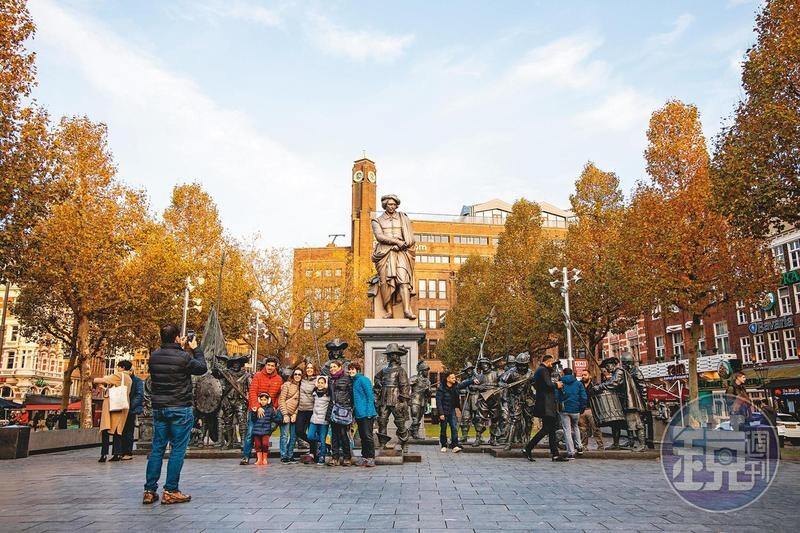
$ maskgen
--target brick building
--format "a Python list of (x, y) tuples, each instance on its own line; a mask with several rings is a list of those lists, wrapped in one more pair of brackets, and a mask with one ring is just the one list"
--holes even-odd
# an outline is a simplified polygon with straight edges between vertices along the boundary
[[(501, 200), (494, 199), (480, 204), (463, 206), (458, 213), (453, 215), (407, 212), (405, 204), (400, 207), (411, 218), (416, 239), (416, 262), (415, 266), (417, 301), (415, 310), (421, 327), (426, 331), (426, 339), (420, 349), (420, 356), (431, 361), (433, 371), (440, 369), (436, 354), (436, 347), (443, 337), (447, 310), (453, 306), (457, 298), (454, 289), (455, 274), (470, 255), (490, 257), (496, 252), (499, 236), (513, 205)], [(319, 315), (315, 319), (319, 325), (325, 320), (326, 301), (336, 298), (336, 289), (343, 287), (351, 267), (353, 279), (365, 282), (375, 272), (370, 258), (374, 242), (371, 227), (371, 217), (382, 211), (378, 203), (377, 184), (377, 170), (374, 161), (364, 158), (354, 162), (351, 174), (352, 203), (351, 208), (351, 241), (349, 246), (328, 246), (316, 248), (298, 248), (294, 250), (294, 281), (303, 285), (302, 295), (295, 290), (295, 297), (307, 298)], [(573, 213), (545, 203), (539, 203), (542, 213), (543, 226), (549, 237), (556, 239), (564, 238)], [(309, 329), (311, 316), (296, 317)]]

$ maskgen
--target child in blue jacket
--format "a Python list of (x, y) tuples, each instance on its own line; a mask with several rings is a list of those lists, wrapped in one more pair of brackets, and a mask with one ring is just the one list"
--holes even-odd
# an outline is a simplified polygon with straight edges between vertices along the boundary
[[(250, 414), (252, 420), (254, 445), (257, 457), (256, 465), (268, 465), (269, 440), (270, 436), (274, 429), (276, 420), (276, 412), (274, 408), (269, 394), (265, 392), (261, 392), (258, 396), (259, 410)], [(263, 416), (258, 416), (260, 410), (263, 410)]]

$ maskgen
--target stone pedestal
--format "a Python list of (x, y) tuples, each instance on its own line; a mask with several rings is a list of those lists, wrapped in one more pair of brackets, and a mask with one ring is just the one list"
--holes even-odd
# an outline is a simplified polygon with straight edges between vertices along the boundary
[[(401, 358), (401, 363), (405, 369), (410, 379), (416, 372), (416, 366), (419, 359), (419, 345), (425, 338), (425, 332), (420, 328), (416, 320), (398, 319), (366, 319), (364, 328), (357, 333), (364, 345), (364, 375), (374, 381), (375, 374), (387, 365), (385, 350), (389, 343), (395, 343), (408, 349), (408, 354)], [(394, 420), (390, 418), (387, 432), (393, 437), (391, 443), (396, 443)]]
[(388, 344), (393, 342), (408, 349), (408, 354), (401, 358), (401, 362), (406, 370), (409, 378), (416, 374), (416, 366), (419, 359), (419, 345), (425, 338), (425, 333), (419, 326), (417, 320), (397, 319), (366, 319), (364, 328), (356, 333), (364, 344), (364, 374), (372, 380), (377, 372), (386, 365), (386, 358), (384, 352)]

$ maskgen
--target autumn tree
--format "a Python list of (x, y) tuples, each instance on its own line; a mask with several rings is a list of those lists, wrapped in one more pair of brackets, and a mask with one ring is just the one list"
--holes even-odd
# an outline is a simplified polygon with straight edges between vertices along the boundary
[(157, 316), (179, 297), (184, 272), (172, 259), (178, 248), (163, 228), (152, 219), (143, 193), (124, 186), (115, 179), (116, 170), (106, 140), (106, 126), (80, 117), (63, 119), (53, 138), (53, 177), (67, 193), (65, 198), (52, 206), (48, 217), (39, 221), (32, 229), (21, 267), (21, 295), (14, 309), (28, 336), (48, 335), (62, 342), (69, 359), (64, 372), (63, 407), (67, 403), (73, 371), (78, 370), (80, 375), (81, 427), (91, 427), (91, 385), (92, 361), (129, 340), (131, 350), (136, 344), (137, 332), (147, 318)]
[(703, 332), (702, 321), (709, 318), (712, 308), (732, 300), (755, 301), (774, 281), (774, 267), (761, 242), (736, 233), (728, 218), (710, 209), (713, 199), (709, 174), (709, 158), (696, 107), (677, 101), (671, 101), (652, 115), (647, 134), (649, 142), (645, 154), (650, 182), (638, 184), (626, 220), (627, 243), (631, 259), (628, 263), (631, 278), (637, 280), (653, 306), (660, 304), (663, 308), (673, 306), (691, 316), (690, 341), (687, 349), (690, 399), (698, 398), (698, 379), (697, 372), (698, 342)]
[(48, 204), (56, 192), (52, 188), (48, 162), (49, 140), (48, 117), (45, 111), (28, 100), (35, 83), (35, 55), (25, 49), (25, 42), (34, 36), (35, 27), (24, 0), (6, 0), (0, 3), (0, 93), (0, 280), (16, 279), (27, 235), (31, 228), (46, 212)]
[(589, 359), (597, 359), (603, 339), (611, 330), (621, 332), (633, 325), (638, 315), (640, 290), (637, 283), (629, 277), (625, 261), (627, 244), (623, 231), (625, 209), (624, 198), (615, 173), (603, 171), (589, 161), (575, 184), (575, 192), (570, 197), (572, 209), (576, 216), (575, 222), (569, 226), (564, 252), (566, 266), (582, 270), (582, 281), (570, 286), (571, 319), (585, 341)]
[(508, 351), (514, 353), (529, 351), (534, 357), (545, 349), (558, 345), (563, 327), (560, 298), (550, 286), (547, 271), (558, 259), (557, 244), (543, 232), (541, 210), (537, 204), (522, 199), (515, 202), (511, 213), (507, 218), (504, 231), (500, 234), (497, 252), (489, 265), (470, 257), (456, 276), (458, 300), (448, 314), (445, 338), (439, 353), (451, 365), (463, 364), (464, 360), (476, 358), (484, 330), (481, 325), (494, 305), (496, 315), (496, 326), (490, 329), (484, 349), (485, 353), (502, 354)]
[(767, 236), (773, 227), (793, 226), (800, 227), (800, 111), (800, 8), (795, 0), (768, 0), (756, 20), (757, 43), (747, 51), (742, 74), (742, 85), (746, 95), (736, 108), (732, 124), (723, 128), (717, 138), (712, 171), (715, 206), (731, 218), (732, 222), (749, 234)]
[[(218, 295), (218, 282), (222, 268), (222, 281), (219, 306), (219, 318), (226, 338), (237, 338), (246, 334), (253, 316), (251, 301), (257, 289), (248, 254), (244, 246), (226, 235), (214, 199), (197, 183), (177, 185), (173, 190), (171, 202), (163, 216), (167, 229), (179, 244), (180, 251), (175, 260), (184, 262), (195, 287), (190, 296), (201, 300), (200, 312), (190, 311), (187, 320), (188, 327), (198, 332), (202, 331), (212, 307), (215, 303)], [(201, 285), (196, 282), (201, 279), (205, 282)]]

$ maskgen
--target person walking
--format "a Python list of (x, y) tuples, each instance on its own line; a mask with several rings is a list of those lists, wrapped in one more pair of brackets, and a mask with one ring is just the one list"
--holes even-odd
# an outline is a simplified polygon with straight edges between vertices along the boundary
[(436, 404), (439, 415), (440, 431), (440, 435), (439, 440), (441, 448), (440, 452), (447, 452), (447, 429), (450, 428), (450, 448), (453, 453), (459, 453), (462, 449), (460, 446), (458, 436), (458, 420), (456, 410), (460, 403), (459, 392), (468, 387), (472, 382), (471, 378), (458, 383), (455, 372), (451, 371), (447, 371), (445, 380), (439, 383), (436, 393)]
[(752, 405), (750, 397), (745, 385), (746, 375), (742, 372), (737, 372), (731, 384), (726, 390), (728, 406), (728, 410), (730, 414), (730, 423), (733, 431), (740, 431), (742, 426), (747, 418), (752, 414)]
[(562, 382), (553, 380), (552, 368), (554, 363), (554, 358), (550, 355), (545, 355), (533, 376), (533, 384), (536, 391), (536, 397), (533, 414), (542, 421), (541, 429), (532, 437), (522, 451), (523, 455), (530, 461), (534, 461), (532, 453), (536, 445), (547, 435), (551, 456), (553, 461), (567, 461), (568, 459), (560, 456), (557, 445), (556, 424), (556, 418), (558, 413), (555, 390), (563, 388)]
[(361, 442), (361, 460), (358, 466), (375, 467), (375, 449), (373, 429), (377, 411), (375, 407), (375, 398), (372, 383), (366, 376), (361, 373), (362, 369), (360, 363), (354, 362), (348, 366), (348, 372), (353, 381), (354, 414)]
[(144, 389), (144, 381), (133, 374), (131, 361), (127, 360), (122, 360), (118, 365), (130, 376), (132, 383), (129, 395), (129, 410), (122, 435), (121, 460), (133, 460), (134, 433), (137, 415), (141, 415), (143, 411)]
[(583, 384), (574, 377), (572, 369), (565, 368), (561, 377), (562, 388), (556, 390), (556, 400), (562, 406), (559, 414), (567, 450), (568, 459), (574, 458), (576, 453), (581, 456), (584, 450), (581, 444), (581, 436), (578, 422), (580, 414), (585, 408), (587, 401), (587, 394)]
[(310, 441), (307, 436), (307, 432), (313, 412), (314, 404), (313, 392), (316, 384), (316, 378), (319, 374), (315, 364), (309, 361), (303, 365), (304, 371), (303, 379), (300, 384), (300, 395), (299, 404), (295, 428), (296, 439), (308, 443), (309, 447), (308, 454), (304, 455), (301, 459), (303, 463), (312, 463), (317, 453), (317, 445), (316, 441)]
[(197, 338), (188, 339), (180, 337), (180, 329), (172, 323), (161, 327), (160, 333), (161, 347), (150, 355), (149, 368), (151, 384), (151, 403), (153, 411), (153, 437), (151, 451), (148, 458), (144, 489), (143, 504), (150, 504), (158, 501), (157, 487), (161, 472), (166, 445), (170, 444), (170, 454), (167, 467), (167, 475), (161, 499), (162, 504), (186, 503), (192, 498), (178, 489), (185, 454), (194, 424), (192, 375), (204, 375), (208, 370), (202, 349), (198, 347)]
[(353, 391), (352, 378), (343, 370), (341, 361), (335, 360), (330, 363), (330, 372), (329, 387), (330, 403), (329, 407), (331, 426), (331, 461), (327, 464), (331, 466), (351, 466), (352, 457), (348, 430), (353, 421)]
[[(123, 441), (123, 434), (130, 407), (122, 410), (110, 411), (110, 403), (108, 390), (105, 391), (99, 428), (101, 432), (101, 456), (98, 462), (106, 462), (109, 449), (110, 436), (114, 435), (112, 449), (113, 456), (109, 461), (120, 461), (124, 450)], [(93, 378), (92, 383), (109, 387), (126, 386), (129, 395), (132, 388), (132, 380), (125, 370), (125, 362), (130, 366), (130, 361), (118, 361), (116, 368), (117, 372), (108, 376)]]
[(581, 379), (581, 383), (587, 395), (587, 401), (586, 406), (579, 416), (578, 423), (581, 435), (581, 448), (584, 450), (588, 449), (588, 440), (591, 435), (595, 439), (598, 450), (603, 450), (605, 446), (603, 440), (602, 432), (595, 422), (592, 410), (588, 398), (589, 389), (592, 380), (589, 371), (583, 369)]
[(295, 464), (298, 462), (294, 457), (294, 450), (296, 439), (295, 425), (297, 416), (300, 398), (300, 384), (303, 378), (303, 370), (299, 367), (292, 371), (289, 380), (282, 384), (279, 399), (279, 409), (282, 419), (280, 438), (280, 442), (281, 464)]

